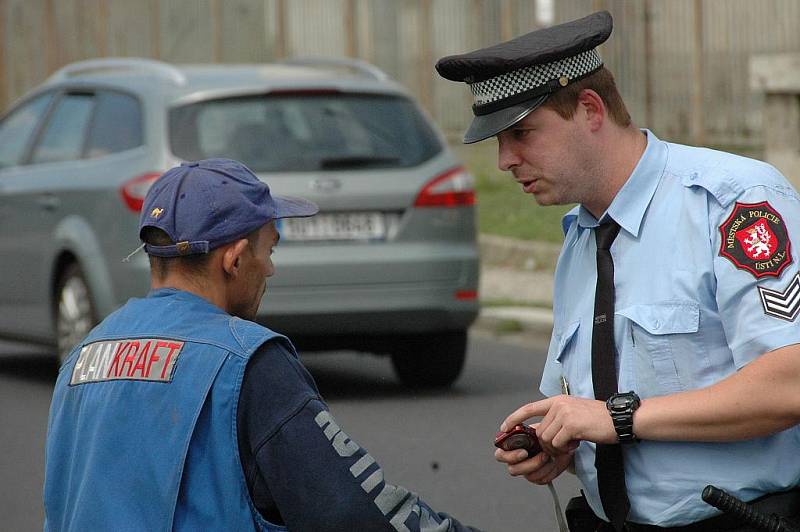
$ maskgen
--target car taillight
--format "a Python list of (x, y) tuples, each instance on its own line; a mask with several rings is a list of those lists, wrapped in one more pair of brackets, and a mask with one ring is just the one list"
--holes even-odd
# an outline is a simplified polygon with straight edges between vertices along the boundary
[(463, 167), (457, 167), (439, 175), (424, 186), (414, 203), (414, 207), (457, 207), (475, 204), (474, 179), (470, 173)]
[(478, 297), (478, 292), (475, 290), (460, 290), (455, 292), (455, 299), (463, 301), (476, 300)]
[(136, 177), (124, 183), (120, 190), (123, 200), (129, 210), (136, 213), (140, 212), (142, 208), (144, 199), (147, 192), (155, 180), (160, 177), (161, 173), (147, 173)]

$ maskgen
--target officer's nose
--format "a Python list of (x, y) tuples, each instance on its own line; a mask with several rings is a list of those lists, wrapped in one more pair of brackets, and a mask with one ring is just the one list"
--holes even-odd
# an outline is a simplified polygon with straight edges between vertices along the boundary
[(505, 140), (503, 134), (497, 136), (498, 144), (498, 168), (502, 171), (509, 171), (520, 164), (520, 158), (512, 148), (509, 142)]

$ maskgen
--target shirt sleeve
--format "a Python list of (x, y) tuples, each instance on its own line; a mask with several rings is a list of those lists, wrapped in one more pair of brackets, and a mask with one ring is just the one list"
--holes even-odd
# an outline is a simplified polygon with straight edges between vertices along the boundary
[(711, 228), (715, 249), (714, 268), (717, 286), (716, 296), (720, 317), (737, 369), (765, 353), (789, 345), (800, 343), (800, 331), (796, 319), (800, 305), (800, 283), (797, 239), (800, 235), (800, 201), (795, 191), (787, 185), (755, 186), (744, 190), (733, 203), (719, 210), (711, 221), (717, 225)]
[[(248, 419), (244, 423), (248, 426), (255, 471), (265, 485), (262, 495), (270, 498), (283, 523), (291, 530), (337, 531), (342, 530), (429, 530), (452, 531), (472, 530), (446, 514), (435, 512), (414, 493), (386, 482), (380, 464), (341, 429), (320, 397), (313, 380), (295, 355), (279, 344), (264, 349), (255, 356), (279, 360), (266, 375), (258, 369), (263, 364), (256, 359), (248, 368), (242, 392), (250, 395), (251, 405), (258, 404), (258, 408), (249, 407)], [(252, 372), (259, 375), (257, 380), (247, 375)], [(275, 516), (264, 515), (272, 522)]]

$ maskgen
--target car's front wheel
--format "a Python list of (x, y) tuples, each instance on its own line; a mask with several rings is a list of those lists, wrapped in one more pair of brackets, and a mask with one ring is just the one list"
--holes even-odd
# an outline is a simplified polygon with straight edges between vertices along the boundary
[(55, 318), (57, 337), (57, 351), (59, 363), (63, 363), (70, 352), (89, 332), (97, 322), (96, 314), (88, 285), (78, 265), (74, 263), (66, 267), (59, 279), (56, 290), (55, 309)]
[(398, 339), (392, 350), (391, 357), (394, 369), (401, 382), (407, 386), (416, 388), (429, 387), (445, 387), (451, 385), (461, 373), (466, 358), (467, 338), (467, 331), (444, 331), (446, 332), (411, 335)]

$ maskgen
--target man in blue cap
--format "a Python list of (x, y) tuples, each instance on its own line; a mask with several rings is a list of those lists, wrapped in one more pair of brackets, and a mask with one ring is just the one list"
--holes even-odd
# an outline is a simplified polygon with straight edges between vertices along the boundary
[(242, 164), (232, 160), (212, 159), (174, 167), (156, 181), (146, 196), (140, 220), (140, 237), (150, 258), (152, 290), (145, 299), (133, 299), (103, 321), (74, 349), (60, 370), (52, 402), (46, 448), (45, 504), (46, 530), (74, 531), (237, 530), (472, 530), (447, 515), (435, 512), (414, 494), (385, 482), (377, 461), (339, 428), (288, 338), (252, 322), (274, 268), (270, 257), (280, 238), (274, 222), (279, 218), (313, 216), (318, 207), (305, 199), (272, 196), (269, 187)]
[(565, 240), (555, 273), (553, 333), (540, 388), (549, 398), (522, 406), (501, 424), (504, 431), (532, 417), (541, 417), (536, 429), (545, 452), (529, 458), (525, 451), (495, 452), (511, 473), (538, 484), (546, 484), (573, 464), (586, 496), (572, 501), (568, 516), (573, 530), (676, 530), (695, 531), (752, 530), (740, 520), (722, 515), (700, 498), (705, 485), (715, 484), (766, 513), (800, 517), (800, 392), (800, 331), (796, 319), (800, 311), (800, 255), (790, 239), (800, 236), (800, 197), (781, 174), (764, 163), (720, 152), (668, 143), (635, 126), (596, 48), (611, 35), (612, 19), (605, 11), (584, 18), (537, 31), (485, 49), (441, 59), (435, 67), (444, 78), (468, 83), (474, 97), (474, 118), (463, 139), (467, 144), (496, 136), (499, 147), (498, 164), (542, 205), (579, 203), (563, 219)]

